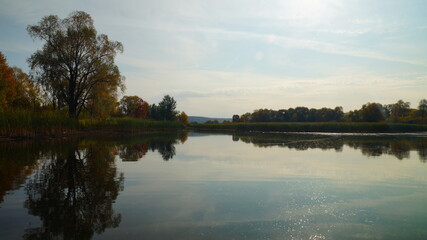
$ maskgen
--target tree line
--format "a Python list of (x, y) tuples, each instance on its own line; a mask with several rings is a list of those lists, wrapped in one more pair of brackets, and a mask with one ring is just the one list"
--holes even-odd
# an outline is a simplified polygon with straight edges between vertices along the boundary
[(139, 118), (147, 118), (170, 121), (179, 120), (186, 121), (186, 114), (176, 111), (176, 101), (167, 94), (159, 104), (149, 104), (137, 96), (124, 96), (119, 102), (118, 95), (125, 90), (124, 78), (120, 73), (119, 69), (115, 62), (116, 55), (123, 52), (123, 46), (120, 42), (109, 39), (107, 35), (97, 33), (93, 20), (90, 15), (82, 11), (74, 11), (67, 18), (61, 19), (55, 15), (44, 16), (36, 25), (28, 25), (27, 30), (30, 36), (35, 40), (41, 40), (43, 44), (42, 48), (33, 53), (28, 59), (29, 66), (31, 70), (29, 74), (25, 73), (19, 68), (9, 66), (4, 55), (0, 51), (0, 110), (22, 109), (27, 110), (65, 112), (72, 118), (77, 119), (82, 116), (86, 118), (104, 118), (114, 116), (125, 116)]
[(410, 108), (410, 103), (400, 100), (392, 104), (368, 103), (364, 104), (360, 109), (358, 109), (344, 113), (342, 107), (338, 106), (334, 108), (326, 108), (326, 107), (319, 109), (303, 107), (276, 110), (268, 109), (259, 109), (255, 110), (251, 113), (247, 113), (240, 115), (233, 115), (232, 120), (234, 122), (344, 122), (385, 122), (383, 121), (410, 123), (427, 123), (427, 99), (422, 99), (416, 109)]

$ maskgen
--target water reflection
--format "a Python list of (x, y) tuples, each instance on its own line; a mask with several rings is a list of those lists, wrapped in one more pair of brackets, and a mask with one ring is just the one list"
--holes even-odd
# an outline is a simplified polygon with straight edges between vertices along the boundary
[(254, 133), (240, 134), (236, 133), (232, 135), (232, 141), (241, 141), (247, 143), (251, 143), (258, 147), (269, 147), (274, 146), (285, 147), (290, 149), (303, 150), (318, 148), (324, 150), (334, 150), (338, 152), (342, 151), (344, 146), (348, 146), (352, 148), (361, 150), (362, 154), (368, 156), (380, 156), (384, 154), (391, 155), (400, 160), (407, 158), (409, 159), (410, 151), (417, 151), (421, 162), (427, 162), (427, 138), (415, 136), (365, 136), (361, 135), (357, 136), (329, 135), (291, 134), (270, 134)]
[[(67, 159), (64, 155), (64, 151), (74, 151), (76, 156), (91, 157), (95, 157), (96, 149), (102, 147), (98, 152), (103, 152), (108, 155), (102, 156), (109, 161), (113, 161), (115, 155), (118, 155), (122, 161), (137, 161), (143, 158), (149, 150), (153, 152), (158, 152), (166, 162), (171, 159), (176, 155), (175, 145), (186, 141), (188, 137), (188, 132), (178, 132), (176, 133), (127, 137), (122, 136), (97, 138), (97, 139), (90, 138), (81, 140), (70, 140), (42, 141), (44, 142), (34, 141), (0, 142), (0, 203), (4, 202), (4, 197), (7, 193), (20, 188), (25, 182), (28, 177), (34, 172), (35, 168), (39, 169), (38, 160), (43, 159), (47, 162), (40, 161), (41, 165), (51, 163), (52, 159)], [(78, 161), (87, 162), (85, 158)], [(54, 165), (49, 166), (44, 166), (51, 169)], [(74, 149), (68, 150), (73, 145)]]
[[(148, 150), (157, 151), (166, 162), (176, 154), (174, 144), (186, 141), (186, 136), (182, 134), (147, 136), (131, 138), (128, 142), (116, 138), (112, 141), (97, 142), (90, 139), (80, 142), (79, 147), (74, 146), (51, 153), (46, 160), (40, 162), (34, 175), (26, 185), (27, 198), (25, 205), (31, 215), (39, 216), (42, 221), (42, 227), (26, 229), (24, 239), (50, 239), (54, 238), (69, 239), (91, 239), (95, 233), (101, 234), (105, 229), (117, 227), (121, 221), (121, 215), (114, 212), (113, 203), (123, 189), (124, 177), (123, 173), (118, 173), (114, 162), (116, 154), (124, 161), (136, 161), (144, 157)], [(117, 144), (119, 142), (126, 144)]]
[(117, 227), (121, 220), (121, 215), (114, 212), (113, 204), (119, 193), (123, 188), (124, 177), (122, 173), (118, 173), (114, 162), (115, 149), (104, 145), (96, 144), (79, 149), (74, 146), (55, 152), (51, 152), (49, 158), (40, 162), (34, 175), (25, 186), (27, 197), (24, 205), (28, 210), (29, 214), (39, 217), (42, 222), (42, 226), (25, 230), (24, 239), (91, 239), (94, 233), (101, 233), (107, 228)]
[[(22, 141), (20, 142), (0, 142), (0, 203), (4, 202), (4, 195), (9, 191), (17, 189), (22, 186), (28, 176), (32, 173), (38, 159), (40, 159), (43, 154), (56, 146), (53, 142), (44, 142), (44, 144), (40, 144), (39, 142), (34, 142)], [(60, 142), (56, 142), (57, 145)]]
[[(361, 136), (338, 136), (291, 134), (220, 134), (214, 135), (191, 134), (187, 143), (187, 133), (171, 133), (129, 137), (98, 137), (65, 142), (0, 144), (0, 171), (1, 183), (0, 200), (0, 235), (2, 239), (73, 239), (249, 239), (359, 239), (366, 238), (401, 239), (427, 236), (425, 229), (427, 211), (424, 207), (427, 197), (425, 171), (427, 166), (414, 159), (414, 150), (421, 162), (426, 162), (427, 144), (425, 137)], [(8, 219), (17, 204), (11, 206), (10, 201), (17, 201), (25, 215)], [(385, 156), (374, 161), (366, 156)], [(390, 161), (391, 158), (403, 159), (411, 158), (404, 161)], [(8, 231), (10, 225), (16, 228), (16, 232)], [(10, 198), (4, 193), (17, 192)], [(269, 148), (276, 145), (283, 148)]]
[(173, 158), (176, 154), (176, 150), (175, 145), (179, 143), (184, 143), (188, 138), (188, 132), (177, 132), (173, 133), (158, 135), (154, 135), (134, 137), (127, 141), (123, 139), (124, 141), (120, 141), (121, 139), (115, 139), (115, 141), (119, 140), (118, 145), (119, 143), (119, 155), (122, 161), (137, 161), (143, 158), (147, 153), (149, 149), (153, 152), (157, 151), (161, 155), (163, 160), (167, 161)]

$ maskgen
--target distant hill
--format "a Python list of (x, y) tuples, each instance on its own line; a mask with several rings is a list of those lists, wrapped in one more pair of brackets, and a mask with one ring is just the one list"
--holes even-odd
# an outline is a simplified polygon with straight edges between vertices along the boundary
[(221, 123), (224, 121), (230, 121), (233, 119), (229, 118), (213, 118), (197, 116), (189, 116), (188, 118), (189, 122), (205, 123), (206, 122), (210, 120), (214, 121), (215, 120), (216, 120)]

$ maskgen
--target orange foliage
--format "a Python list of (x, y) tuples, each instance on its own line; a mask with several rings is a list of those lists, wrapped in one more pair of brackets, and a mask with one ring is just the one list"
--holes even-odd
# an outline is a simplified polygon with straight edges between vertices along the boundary
[(17, 82), (14, 76), (14, 73), (13, 68), (9, 67), (7, 63), (6, 59), (2, 53), (0, 51), (0, 106), (5, 107), (9, 107), (16, 97)]

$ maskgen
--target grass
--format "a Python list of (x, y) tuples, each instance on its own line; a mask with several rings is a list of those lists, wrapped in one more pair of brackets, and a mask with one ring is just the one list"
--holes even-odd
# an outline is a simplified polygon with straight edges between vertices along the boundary
[(103, 129), (123, 130), (130, 129), (128, 130), (149, 129), (156, 129), (160, 130), (175, 129), (179, 129), (184, 127), (183, 123), (178, 122), (166, 121), (158, 121), (147, 119), (141, 119), (129, 118), (111, 118), (103, 120), (91, 119), (85, 119), (79, 120), (80, 127), (83, 129), (92, 129), (96, 130)]
[(174, 130), (184, 128), (183, 124), (179, 122), (161, 121), (157, 121), (144, 119), (124, 118), (111, 118), (103, 120), (89, 119), (76, 120), (68, 117), (66, 113), (47, 111), (39, 112), (24, 110), (12, 110), (8, 111), (0, 110), (0, 137), (24, 137), (47, 136), (53, 136), (66, 135), (72, 133), (76, 133), (88, 131), (111, 131), (109, 130), (124, 132), (128, 132), (162, 130)]
[(69, 130), (78, 129), (78, 120), (68, 118), (66, 114), (58, 112), (52, 112), (48, 111), (42, 112), (36, 112), (23, 110), (0, 111), (0, 136), (9, 136), (13, 137), (26, 136), (34, 136), (42, 133), (46, 135), (55, 135)]
[(314, 122), (310, 123), (234, 123), (212, 124), (192, 124), (190, 128), (202, 130), (221, 130), (244, 131), (257, 131), (280, 132), (356, 132), (360, 133), (377, 132), (420, 132), (427, 131), (427, 125), (426, 125), (395, 123), (388, 123), (384, 122), (380, 123), (359, 123), (337, 122)]

